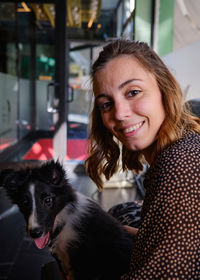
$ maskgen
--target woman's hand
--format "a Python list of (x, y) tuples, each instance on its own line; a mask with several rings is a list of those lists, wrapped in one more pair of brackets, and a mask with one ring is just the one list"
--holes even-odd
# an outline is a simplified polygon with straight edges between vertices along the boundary
[(125, 225), (123, 226), (125, 230), (134, 236), (137, 234), (138, 230), (139, 229), (129, 226)]

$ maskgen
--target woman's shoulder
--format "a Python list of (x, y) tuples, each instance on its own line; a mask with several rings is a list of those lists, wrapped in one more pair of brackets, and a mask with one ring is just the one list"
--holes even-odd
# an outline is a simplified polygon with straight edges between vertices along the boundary
[(197, 156), (199, 159), (200, 155), (200, 134), (196, 133), (188, 132), (183, 135), (184, 136), (169, 146), (163, 151), (161, 153), (155, 161), (156, 162), (170, 162), (175, 160), (177, 161), (182, 158), (190, 158), (194, 156), (195, 157)]
[(145, 190), (146, 188), (146, 195), (148, 192), (147, 200), (151, 201), (156, 194), (167, 196), (172, 192), (171, 198), (175, 197), (176, 192), (178, 196), (181, 194), (188, 194), (192, 190), (191, 189), (195, 190), (199, 189), (200, 177), (200, 135), (194, 134), (189, 133), (164, 150), (148, 170), (145, 176), (144, 185)]
[(178, 140), (169, 146), (163, 151), (161, 153), (157, 158), (150, 168), (147, 177), (150, 175), (157, 173), (158, 174), (164, 174), (172, 171), (172, 170), (176, 171), (180, 170), (184, 171), (190, 169), (197, 168), (200, 164), (200, 134), (188, 132), (184, 134), (182, 138)]

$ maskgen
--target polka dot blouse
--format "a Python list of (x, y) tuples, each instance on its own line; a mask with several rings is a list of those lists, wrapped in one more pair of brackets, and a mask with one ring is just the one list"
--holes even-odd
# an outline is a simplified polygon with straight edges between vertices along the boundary
[(146, 193), (141, 216), (141, 225), (138, 232), (135, 246), (133, 251), (130, 268), (130, 272), (122, 277), (121, 280), (140, 279), (200, 279), (200, 135), (197, 134), (187, 133), (184, 137), (165, 149), (148, 170), (144, 183), (146, 189)]

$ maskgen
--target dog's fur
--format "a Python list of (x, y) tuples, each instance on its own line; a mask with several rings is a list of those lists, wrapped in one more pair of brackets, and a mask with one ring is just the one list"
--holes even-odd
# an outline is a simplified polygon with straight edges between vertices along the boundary
[(24, 216), (27, 224), (27, 232), (39, 248), (43, 248), (48, 244), (51, 252), (61, 263), (66, 279), (85, 280), (118, 280), (123, 273), (128, 272), (133, 243), (133, 237), (125, 231), (121, 225), (112, 217), (107, 213), (101, 209), (99, 205), (89, 198), (75, 191), (69, 183), (63, 168), (58, 162), (51, 161), (46, 163), (41, 166), (32, 168), (27, 168), (16, 171), (12, 169), (1, 171), (0, 176), (0, 183), (5, 189), (12, 202), (18, 205), (20, 210)]

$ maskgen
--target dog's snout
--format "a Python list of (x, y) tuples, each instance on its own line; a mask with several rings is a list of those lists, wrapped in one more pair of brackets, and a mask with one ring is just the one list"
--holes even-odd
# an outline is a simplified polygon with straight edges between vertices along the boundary
[(41, 229), (42, 228), (32, 228), (34, 229), (30, 229), (29, 233), (32, 238), (34, 239), (38, 238), (42, 236), (43, 232)]

